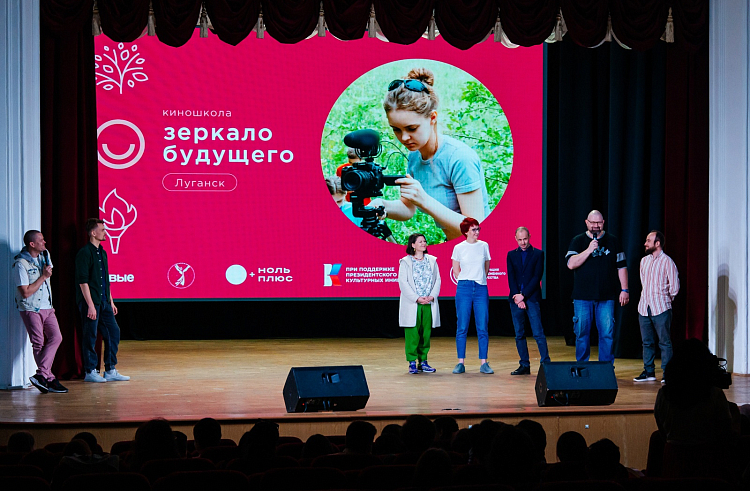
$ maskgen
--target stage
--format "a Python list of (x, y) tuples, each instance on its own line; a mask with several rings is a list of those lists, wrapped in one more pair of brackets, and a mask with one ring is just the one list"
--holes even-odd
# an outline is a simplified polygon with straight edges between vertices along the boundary
[[(642, 360), (620, 359), (615, 361), (619, 390), (615, 404), (597, 407), (537, 407), (534, 387), (539, 360), (534, 340), (530, 338), (532, 376), (509, 376), (519, 364), (513, 337), (493, 337), (490, 341), (490, 363), (496, 374), (480, 375), (478, 360), (467, 357), (467, 373), (454, 376), (451, 372), (456, 362), (454, 338), (433, 338), (429, 361), (437, 373), (410, 375), (403, 355), (404, 339), (296, 339), (193, 341), (123, 341), (120, 345), (118, 370), (132, 377), (132, 381), (90, 385), (78, 380), (63, 382), (71, 391), (66, 394), (41, 394), (35, 388), (0, 392), (0, 443), (6, 443), (9, 434), (22, 428), (33, 432), (39, 448), (53, 441), (65, 441), (78, 431), (92, 431), (107, 450), (115, 441), (132, 439), (139, 423), (161, 416), (192, 438), (192, 424), (206, 416), (222, 421), (224, 437), (237, 441), (258, 417), (279, 422), (281, 434), (306, 438), (312, 434), (343, 435), (350, 421), (365, 418), (380, 428), (392, 422), (401, 423), (409, 414), (423, 414), (432, 417), (448, 415), (457, 419), (461, 428), (488, 418), (513, 423), (529, 417), (543, 424), (548, 434), (547, 461), (555, 461), (554, 446), (558, 436), (569, 429), (581, 432), (589, 444), (606, 436), (620, 446), (623, 464), (638, 468), (645, 468), (649, 435), (656, 429), (652, 413), (660, 382), (633, 383), (632, 379), (642, 371)], [(360, 411), (287, 414), (281, 392), (291, 366), (363, 365), (371, 395), (366, 408)], [(750, 377), (735, 376), (726, 397), (740, 405), (750, 402)], [(552, 361), (574, 360), (574, 348), (566, 346), (562, 337), (548, 338)], [(468, 338), (467, 355), (476, 353), (476, 338)], [(593, 347), (592, 360), (597, 358)]]

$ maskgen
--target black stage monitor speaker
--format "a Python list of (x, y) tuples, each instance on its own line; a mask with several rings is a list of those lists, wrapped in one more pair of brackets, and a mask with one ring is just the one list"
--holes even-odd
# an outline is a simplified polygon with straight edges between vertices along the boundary
[(614, 403), (618, 391), (618, 387), (612, 363), (600, 361), (582, 363), (572, 362), (550, 362), (542, 364), (539, 370), (535, 386), (538, 406), (563, 406), (576, 405), (580, 406), (599, 405), (609, 405)]
[(292, 367), (288, 375), (283, 391), (284, 398), (287, 412), (312, 412), (324, 410), (339, 411), (354, 411), (364, 408), (370, 395), (363, 368), (362, 366), (326, 366), (322, 367)]

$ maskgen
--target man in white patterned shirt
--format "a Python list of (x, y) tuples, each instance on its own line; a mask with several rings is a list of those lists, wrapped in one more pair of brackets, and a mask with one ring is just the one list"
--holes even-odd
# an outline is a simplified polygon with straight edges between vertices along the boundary
[(649, 233), (644, 245), (646, 254), (640, 262), (640, 275), (642, 286), (641, 298), (638, 305), (639, 321), (643, 345), (644, 371), (633, 380), (637, 382), (656, 380), (655, 371), (655, 345), (657, 340), (661, 351), (661, 364), (662, 372), (666, 367), (672, 355), (672, 346), (670, 328), (672, 317), (672, 302), (679, 291), (679, 283), (678, 272), (675, 264), (671, 258), (662, 251), (665, 241), (664, 236), (661, 232), (654, 230)]

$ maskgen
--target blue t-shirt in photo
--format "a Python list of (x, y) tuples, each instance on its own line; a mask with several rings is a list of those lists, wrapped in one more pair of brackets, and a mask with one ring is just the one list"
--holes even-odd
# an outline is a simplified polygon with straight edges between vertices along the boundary
[(423, 160), (419, 151), (410, 152), (408, 156), (407, 172), (421, 183), (422, 187), (429, 195), (448, 208), (457, 213), (461, 213), (456, 194), (462, 194), (481, 189), (486, 217), (490, 212), (484, 175), (480, 159), (476, 152), (466, 144), (449, 136), (441, 135), (441, 143), (435, 155), (430, 160)]

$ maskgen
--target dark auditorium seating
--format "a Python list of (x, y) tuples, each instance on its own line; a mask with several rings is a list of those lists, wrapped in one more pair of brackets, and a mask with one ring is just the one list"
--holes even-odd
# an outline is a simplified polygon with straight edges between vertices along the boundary
[(664, 449), (666, 442), (660, 431), (656, 430), (650, 436), (645, 474), (650, 477), (661, 477), (663, 472), (663, 461)]
[(382, 461), (378, 456), (363, 454), (349, 454), (340, 453), (320, 456), (312, 461), (311, 467), (327, 467), (337, 469), (344, 471), (351, 470), (360, 470), (370, 466), (383, 465)]
[(0, 489), (3, 490), (13, 491), (17, 490), (24, 491), (50, 491), (50, 486), (46, 481), (39, 477), (21, 476), (4, 476), (0, 478)]
[(0, 477), (14, 476), (19, 477), (38, 477), (44, 479), (43, 471), (38, 467), (30, 465), (16, 464), (18, 465), (0, 465)]
[(329, 441), (330, 443), (339, 447), (342, 449), (344, 448), (346, 441), (346, 436), (344, 435), (334, 435), (330, 436), (326, 435), (326, 437)]
[(301, 459), (304, 446), (304, 442), (292, 442), (288, 443), (277, 445), (276, 450), (276, 456), (282, 456), (291, 457), (297, 459)]
[(446, 486), (434, 488), (431, 488), (430, 491), (515, 491), (513, 487), (508, 486), (499, 484), (481, 484), (477, 485), (462, 485)]
[(167, 459), (153, 460), (145, 462), (142, 467), (140, 473), (144, 475), (151, 484), (160, 478), (176, 472), (193, 471), (203, 471), (214, 470), (214, 464), (209, 460), (201, 458), (186, 459), (176, 458), (174, 459)]
[(299, 463), (294, 459), (290, 457), (277, 457), (279, 456), (271, 458), (268, 462), (260, 462), (250, 459), (234, 459), (227, 464), (226, 469), (240, 472), (245, 475), (249, 475), (267, 471), (271, 469), (282, 469), (299, 467)]
[(62, 486), (61, 491), (103, 490), (110, 491), (150, 491), (151, 487), (146, 478), (142, 474), (119, 472), (118, 473), (100, 474), (81, 474), (72, 476), (65, 481)]
[(358, 480), (358, 486), (360, 489), (381, 490), (393, 490), (402, 487), (406, 487), (410, 485), (415, 469), (415, 465), (384, 465), (365, 468), (360, 472)]
[(177, 472), (161, 478), (154, 483), (152, 487), (153, 491), (248, 491), (248, 481), (246, 476), (238, 472), (226, 470), (213, 470), (207, 471)]
[(119, 455), (130, 450), (131, 452), (134, 441), (132, 440), (128, 440), (126, 441), (119, 441), (114, 443), (111, 448), (110, 453), (114, 455)]
[(277, 447), (281, 445), (292, 443), (303, 443), (301, 439), (297, 437), (293, 436), (280, 436), (277, 442)]
[(705, 444), (694, 444), (667, 442), (664, 447), (662, 477), (669, 478), (702, 477), (723, 478), (730, 473), (729, 465), (730, 447), (724, 443), (719, 443), (711, 445)]
[(263, 474), (260, 480), (260, 491), (293, 490), (316, 490), (343, 489), (348, 487), (348, 483), (343, 472), (337, 469), (327, 468), (297, 467), (299, 468), (275, 469), (269, 470)]
[(626, 491), (622, 485), (613, 481), (604, 481), (588, 480), (586, 481), (567, 481), (542, 483), (535, 488), (535, 491)]
[(7, 452), (3, 453), (0, 453), (0, 465), (15, 465), (19, 464), (21, 460), (26, 454), (25, 452)]
[(464, 485), (482, 485), (491, 484), (492, 480), (485, 466), (476, 464), (468, 465), (455, 466), (453, 470), (453, 478), (455, 483), (460, 483)]
[(542, 476), (542, 482), (548, 482), (575, 481), (587, 479), (587, 474), (586, 467), (584, 462), (557, 462), (547, 466), (545, 471)]
[(738, 488), (723, 480), (708, 478), (678, 478), (674, 479), (645, 477), (647, 478), (633, 479), (623, 482), (623, 485), (627, 491), (732, 491)]
[(242, 457), (242, 450), (236, 446), (221, 446), (215, 447), (207, 448), (200, 453), (200, 458), (209, 460), (215, 464), (222, 462), (226, 463), (232, 460)]
[(64, 449), (67, 445), (70, 442), (53, 442), (55, 443), (50, 443), (44, 446), (44, 449), (52, 453), (62, 453)]

